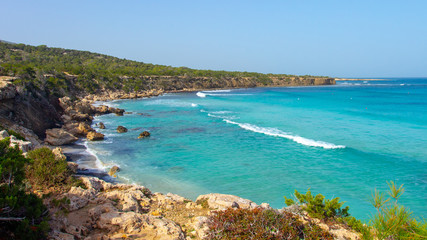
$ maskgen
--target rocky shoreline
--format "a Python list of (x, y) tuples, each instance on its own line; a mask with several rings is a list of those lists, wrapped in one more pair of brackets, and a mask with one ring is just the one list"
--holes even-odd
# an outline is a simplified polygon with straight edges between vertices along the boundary
[[(80, 167), (70, 161), (71, 168), (75, 170), (83, 185), (79, 187), (72, 187), (68, 192), (58, 192), (43, 200), (49, 209), (51, 231), (49, 233), (49, 239), (188, 239), (209, 239), (209, 219), (215, 211), (222, 211), (229, 208), (240, 209), (271, 209), (268, 203), (258, 205), (250, 200), (231, 195), (213, 193), (199, 196), (195, 201), (170, 193), (165, 194), (152, 192), (143, 186), (119, 183), (102, 171), (96, 172)], [(40, 141), (40, 135), (21, 125), (1, 116), (2, 125), (22, 133), (31, 145), (26, 147), (24, 152), (46, 145), (64, 147), (55, 149), (60, 158), (65, 158), (64, 151), (70, 160), (76, 161), (85, 150), (83, 145), (69, 145), (83, 138), (94, 141), (103, 139), (103, 135), (95, 131), (91, 126), (93, 116), (101, 114), (110, 114), (123, 115), (125, 110), (109, 107), (104, 105), (94, 106), (93, 102), (121, 99), (157, 96), (164, 93), (162, 90), (152, 90), (131, 95), (120, 92), (107, 92), (101, 95), (89, 95), (76, 102), (67, 97), (60, 98), (58, 102), (60, 109), (60, 119), (62, 123), (53, 128), (47, 129), (45, 142)], [(333, 235), (337, 239), (360, 239), (360, 235), (339, 225), (329, 226), (318, 220), (311, 218), (299, 209), (282, 208), (273, 210), (278, 213), (291, 212), (302, 221), (316, 224)], [(16, 96), (12, 94), (2, 94), (3, 98), (10, 101)], [(93, 161), (97, 159), (89, 157), (88, 161)]]

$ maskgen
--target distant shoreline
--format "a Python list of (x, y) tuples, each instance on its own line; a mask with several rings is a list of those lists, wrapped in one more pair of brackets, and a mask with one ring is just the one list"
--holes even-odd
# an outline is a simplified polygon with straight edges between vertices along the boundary
[(335, 81), (383, 81), (388, 79), (375, 79), (371, 78), (373, 79), (361, 78), (335, 78)]

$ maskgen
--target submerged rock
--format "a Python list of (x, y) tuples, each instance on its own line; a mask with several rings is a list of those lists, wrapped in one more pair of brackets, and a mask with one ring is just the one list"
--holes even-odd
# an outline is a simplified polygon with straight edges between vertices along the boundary
[(122, 126), (118, 126), (117, 128), (117, 132), (122, 133), (124, 133), (128, 131), (128, 129)]
[(91, 131), (93, 132), (89, 132), (87, 135), (87, 139), (91, 141), (96, 141), (103, 140), (104, 138), (104, 134), (96, 132), (97, 131)]
[(118, 166), (114, 166), (109, 170), (108, 174), (113, 177), (117, 177), (116, 174), (116, 173), (120, 171), (120, 168)]
[(150, 137), (151, 134), (147, 131), (143, 131), (139, 136), (138, 139), (145, 138), (146, 137)]

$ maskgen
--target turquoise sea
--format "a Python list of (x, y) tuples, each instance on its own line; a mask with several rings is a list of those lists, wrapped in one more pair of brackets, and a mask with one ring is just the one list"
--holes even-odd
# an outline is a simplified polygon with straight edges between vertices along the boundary
[[(107, 128), (99, 131), (106, 134), (106, 141), (85, 143), (90, 152), (94, 153), (105, 168), (117, 165), (122, 169), (118, 176), (123, 180), (144, 185), (154, 192), (172, 192), (194, 200), (199, 195), (213, 192), (236, 195), (253, 200), (257, 203), (268, 202), (276, 209), (285, 206), (283, 196), (291, 196), (295, 189), (304, 193), (309, 187), (313, 193), (323, 193), (327, 198), (340, 197), (350, 208), (350, 213), (361, 219), (368, 219), (375, 212), (369, 201), (374, 189), (387, 191), (387, 181), (392, 180), (404, 185), (406, 190), (401, 201), (412, 210), (416, 216), (427, 218), (427, 79), (387, 79), (382, 81), (340, 81), (334, 86), (264, 88), (223, 90), (170, 94), (148, 99), (112, 101), (106, 104), (126, 109), (130, 113), (120, 117), (113, 114), (96, 117), (94, 123), (103, 122)], [(146, 139), (136, 139), (143, 130), (151, 132), (151, 137)], [(129, 132), (120, 134), (115, 130), (119, 124), (128, 128)]]

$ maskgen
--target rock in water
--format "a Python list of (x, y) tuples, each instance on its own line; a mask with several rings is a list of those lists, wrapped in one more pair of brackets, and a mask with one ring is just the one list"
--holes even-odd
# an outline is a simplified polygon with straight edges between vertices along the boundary
[(97, 131), (91, 131), (93, 132), (89, 132), (87, 135), (87, 139), (91, 141), (96, 141), (105, 139), (104, 138), (104, 134), (96, 132)]
[(118, 166), (114, 166), (109, 170), (108, 174), (113, 177), (117, 177), (116, 174), (116, 173), (120, 171), (120, 168)]
[(128, 131), (127, 128), (126, 128), (122, 126), (118, 126), (117, 128), (117, 132), (119, 133), (123, 133)]
[(101, 122), (99, 122), (98, 125), (100, 129), (105, 129), (105, 125)]
[(139, 136), (138, 139), (145, 138), (146, 137), (150, 137), (151, 134), (147, 131), (143, 131)]
[(78, 138), (74, 136), (70, 133), (62, 129), (58, 128), (52, 128), (54, 129), (50, 129), (46, 130), (46, 137), (45, 141), (50, 144), (55, 146), (67, 144), (74, 142), (78, 140)]

